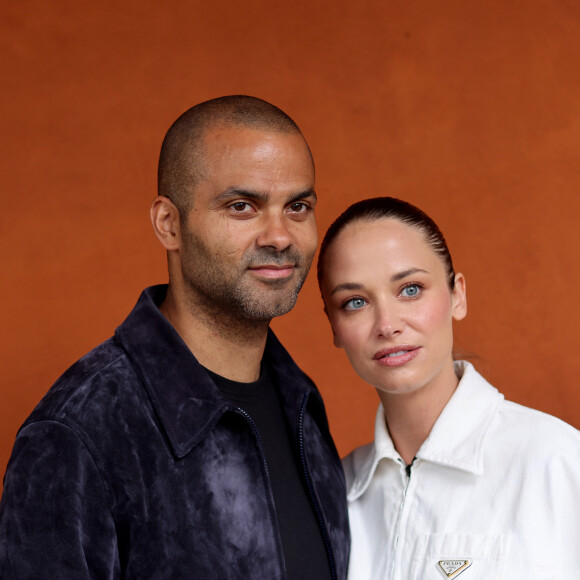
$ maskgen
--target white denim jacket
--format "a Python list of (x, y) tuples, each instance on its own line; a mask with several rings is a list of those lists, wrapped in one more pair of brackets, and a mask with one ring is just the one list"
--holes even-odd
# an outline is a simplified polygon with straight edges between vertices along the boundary
[(354, 450), (343, 462), (346, 475), (352, 540), (348, 580), (439, 580), (446, 578), (465, 580), (543, 580), (556, 579), (580, 580), (580, 432), (556, 418), (508, 401), (466, 362), (456, 362), (456, 372), (461, 379), (456, 391), (418, 452), (410, 471), (406, 469), (387, 432), (382, 405), (378, 410), (375, 429), (375, 442)]

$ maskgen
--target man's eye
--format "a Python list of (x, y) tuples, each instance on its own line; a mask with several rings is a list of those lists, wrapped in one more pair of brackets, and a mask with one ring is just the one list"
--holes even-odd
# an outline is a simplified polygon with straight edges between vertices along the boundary
[(411, 298), (413, 298), (419, 296), (421, 292), (422, 288), (419, 284), (411, 284), (405, 287), (404, 287), (400, 294), (404, 297)]
[(363, 308), (367, 303), (363, 298), (357, 297), (359, 298), (353, 298), (347, 301), (343, 304), (343, 309), (348, 310), (357, 310)]
[(310, 209), (308, 205), (306, 203), (302, 202), (294, 202), (296, 203), (291, 204), (290, 209), (294, 212), (299, 213), (303, 213), (309, 210)]
[(241, 211), (245, 210), (248, 205), (246, 202), (236, 202), (229, 207), (231, 207), (237, 211)]
[(236, 201), (227, 207), (234, 213), (251, 213), (253, 208), (252, 204), (245, 201)]

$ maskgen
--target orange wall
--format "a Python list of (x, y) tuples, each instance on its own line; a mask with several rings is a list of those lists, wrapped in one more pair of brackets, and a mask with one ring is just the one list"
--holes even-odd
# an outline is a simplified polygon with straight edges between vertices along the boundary
[[(164, 255), (149, 226), (148, 209), (155, 192), (156, 161), (162, 136), (175, 117), (194, 103), (222, 94), (243, 93), (261, 96), (284, 108), (299, 122), (317, 160), (320, 231), (349, 203), (370, 195), (389, 194), (406, 198), (431, 213), (446, 233), (458, 268), (468, 276), (469, 317), (457, 326), (457, 347), (476, 355), (475, 363), (509, 398), (548, 411), (580, 427), (579, 285), (580, 89), (580, 6), (567, 0), (403, 1), (296, 0), (290, 3), (250, 0), (243, 2), (68, 0), (3, 2), (0, 11), (0, 88), (2, 205), (0, 216), (1, 271), (0, 426), (0, 471), (5, 467), (17, 428), (50, 385), (69, 364), (111, 334), (131, 308), (143, 286), (166, 281)], [(309, 280), (294, 312), (273, 324), (287, 346), (321, 388), (341, 454), (371, 438), (376, 394), (354, 376), (342, 352), (334, 349), (313, 278)]]

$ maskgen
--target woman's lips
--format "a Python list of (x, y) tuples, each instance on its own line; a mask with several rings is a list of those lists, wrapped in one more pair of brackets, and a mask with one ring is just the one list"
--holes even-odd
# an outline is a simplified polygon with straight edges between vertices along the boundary
[(373, 357), (373, 360), (377, 361), (378, 364), (385, 366), (394, 367), (403, 365), (416, 357), (419, 353), (420, 347), (408, 345), (401, 345), (378, 351)]

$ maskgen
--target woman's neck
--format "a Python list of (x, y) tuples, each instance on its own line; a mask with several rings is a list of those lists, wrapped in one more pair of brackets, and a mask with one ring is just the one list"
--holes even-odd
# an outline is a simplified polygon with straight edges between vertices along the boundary
[(408, 393), (393, 393), (377, 390), (384, 408), (386, 423), (394, 446), (406, 465), (410, 465), (422, 445), (427, 438), (440, 415), (456, 389), (459, 381), (454, 372), (447, 372), (434, 384), (426, 385), (415, 391)]

